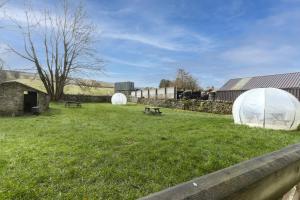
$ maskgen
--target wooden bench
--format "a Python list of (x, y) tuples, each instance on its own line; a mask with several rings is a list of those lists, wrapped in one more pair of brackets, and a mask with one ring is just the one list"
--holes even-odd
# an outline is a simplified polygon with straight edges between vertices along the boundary
[(70, 107), (68, 108), (72, 107), (75, 107), (80, 108), (81, 107), (81, 103), (80, 102), (72, 101), (69, 101), (65, 102), (65, 107)]
[(159, 115), (163, 113), (161, 112), (159, 107), (152, 107), (146, 106), (144, 112), (146, 114), (150, 114)]

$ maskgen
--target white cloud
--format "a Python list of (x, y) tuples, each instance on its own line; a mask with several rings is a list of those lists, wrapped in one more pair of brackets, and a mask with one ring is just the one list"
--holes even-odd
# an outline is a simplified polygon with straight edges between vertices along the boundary
[[(203, 83), (211, 86), (211, 82), (220, 84), (228, 78), (253, 75), (251, 73), (262, 74), (269, 74), (299, 70), (300, 56), (300, 28), (299, 24), (300, 18), (299, 7), (295, 6), (289, 7), (281, 2), (300, 2), (297, 0), (282, 0), (267, 7), (266, 11), (243, 16), (249, 13), (248, 8), (243, 0), (235, 0), (212, 9), (211, 13), (203, 12), (203, 16), (193, 20), (199, 22), (199, 27), (180, 21), (176, 21), (177, 17), (181, 18), (185, 13), (175, 13), (171, 10), (163, 12), (159, 9), (145, 9), (145, 5), (142, 1), (135, 3), (128, 1), (117, 5), (105, 7), (106, 4), (99, 3), (103, 8), (91, 8), (90, 17), (98, 25), (99, 38), (100, 42), (94, 46), (106, 55), (100, 55), (114, 71), (108, 71), (119, 80), (130, 78), (141, 84), (154, 84), (165, 72), (167, 77), (179, 66), (183, 66), (200, 78)], [(26, 22), (23, 11), (19, 6), (11, 6), (6, 9), (8, 14), (14, 16), (20, 21)], [(148, 75), (154, 72), (158, 72), (150, 80), (146, 80), (142, 72)], [(134, 69), (132, 77), (128, 77), (126, 70)], [(40, 16), (39, 9), (37, 9), (35, 15)], [(211, 35), (205, 34), (201, 30), (207, 31)], [(188, 12), (186, 20), (191, 19)], [(221, 25), (213, 22), (226, 23)], [(210, 23), (208, 29), (205, 23)], [(91, 2), (88, 6), (95, 6)]]
[(300, 39), (298, 36), (300, 33), (300, 29), (299, 25), (300, 15), (299, 10), (279, 11), (275, 9), (274, 13), (262, 19), (258, 20), (252, 24), (247, 33), (239, 42), (235, 41), (235, 46), (220, 53), (220, 58), (228, 62), (236, 68), (241, 70), (242, 66), (250, 66), (254, 69), (266, 67), (270, 70), (270, 74), (279, 68), (283, 73), (284, 70), (291, 71), (295, 71), (300, 62), (300, 46), (299, 48)]
[(152, 64), (150, 64), (138, 62), (132, 62), (116, 58), (109, 56), (101, 56), (104, 57), (104, 61), (109, 64), (112, 64), (110, 63), (125, 65), (134, 67), (145, 68), (152, 68), (155, 66)]
[[(215, 46), (214, 41), (210, 38), (184, 29), (180, 27), (174, 26), (157, 19), (150, 20), (149, 25), (150, 29), (155, 29), (155, 34), (146, 33), (140, 30), (135, 29), (130, 26), (124, 26), (123, 23), (113, 19), (113, 14), (119, 15), (133, 11), (129, 8), (125, 8), (120, 10), (112, 12), (102, 11), (100, 14), (105, 16), (105, 20), (95, 20), (96, 25), (98, 25), (99, 29), (100, 37), (115, 40), (123, 40), (149, 46), (163, 50), (183, 52), (200, 52), (208, 50)], [(11, 19), (15, 20), (18, 24), (22, 25), (26, 25), (27, 21), (26, 17), (25, 8), (14, 6), (7, 6), (4, 13), (0, 14), (0, 21), (6, 21), (11, 22)], [(32, 9), (29, 13), (30, 21), (31, 25), (35, 24), (40, 21), (44, 18), (44, 13), (39, 9)]]
[[(263, 28), (269, 27), (270, 28), (279, 28), (285, 26), (289, 28), (291, 28), (287, 26), (295, 25), (299, 28), (298, 24), (300, 19), (300, 16), (299, 9), (297, 9), (291, 8), (289, 11), (281, 12), (276, 13), (260, 20), (257, 22), (257, 26), (259, 26)], [(300, 3), (300, 0), (299, 1)]]
[(281, 0), (282, 2), (287, 3), (300, 3), (300, 0)]
[(152, 46), (157, 48), (174, 51), (178, 51), (179, 49), (175, 47), (177, 46), (175, 44), (166, 42), (164, 41), (160, 41), (160, 39), (159, 38), (155, 38), (144, 35), (138, 34), (118, 33), (108, 32), (104, 31), (104, 33), (100, 35), (105, 38), (108, 38), (120, 40), (127, 40), (136, 42)]
[[(115, 11), (103, 11), (97, 14), (101, 15), (94, 21), (97, 23), (100, 37), (115, 40), (122, 40), (142, 45), (169, 51), (184, 52), (194, 52), (198, 53), (209, 50), (215, 47), (215, 41), (211, 37), (198, 33), (192, 31), (185, 28), (166, 21), (162, 16), (159, 16), (152, 13), (145, 13), (141, 12), (141, 8), (137, 8), (130, 5), (131, 6)], [(122, 19), (132, 18), (133, 16), (137, 19), (127, 21)]]
[(283, 46), (274, 48), (270, 48), (255, 46), (244, 46), (236, 48), (226, 51), (220, 55), (223, 59), (228, 60), (234, 63), (244, 64), (249, 65), (270, 64), (274, 64), (279, 62), (283, 62), (286, 60), (290, 59), (295, 58), (299, 56), (298, 49), (295, 48), (291, 46)]
[(3, 53), (7, 50), (8, 46), (6, 44), (2, 43), (0, 43), (0, 53)]
[[(101, 29), (100, 37), (107, 38), (115, 40), (124, 40), (142, 44), (165, 50), (173, 51), (194, 52), (199, 52), (211, 49), (213, 46), (211, 39), (198, 35), (198, 34), (186, 32), (178, 34), (168, 34), (167, 32), (165, 36), (155, 35), (149, 35), (144, 33), (138, 32), (129, 32), (125, 30), (118, 32), (119, 28), (109, 28), (107, 29)], [(180, 40), (186, 40), (181, 42)]]
[[(22, 8), (20, 7), (6, 6), (4, 10), (4, 12), (0, 12), (0, 20), (4, 21), (8, 21), (11, 22), (11, 20), (15, 21), (22, 25), (23, 25), (27, 24), (27, 20), (26, 11), (29, 11), (28, 9)], [(31, 21), (32, 24), (44, 18), (44, 14), (41, 11), (37, 10), (30, 10), (28, 13), (29, 18), (33, 21)]]

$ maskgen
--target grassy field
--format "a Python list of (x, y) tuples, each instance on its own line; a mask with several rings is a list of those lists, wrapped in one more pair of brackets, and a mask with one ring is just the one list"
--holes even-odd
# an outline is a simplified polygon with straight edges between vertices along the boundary
[(240, 162), (281, 148), (300, 141), (300, 131), (287, 132), (257, 129), (234, 125), (231, 118), (227, 116), (163, 109), (164, 116), (149, 116), (142, 113), (143, 107), (134, 105), (122, 106), (113, 106), (109, 104), (85, 104), (79, 109), (68, 109), (59, 104), (51, 104), (51, 111), (40, 116), (29, 116), (13, 118), (0, 118), (0, 199), (113, 199), (134, 199), (165, 188)]

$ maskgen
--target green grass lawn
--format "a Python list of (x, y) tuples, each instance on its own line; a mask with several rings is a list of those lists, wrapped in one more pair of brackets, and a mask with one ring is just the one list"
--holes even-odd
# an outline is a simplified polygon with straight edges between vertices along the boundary
[(83, 108), (65, 108), (59, 104), (51, 104), (51, 111), (40, 116), (30, 116), (11, 118), (0, 118), (0, 199), (114, 199), (135, 199), (191, 179), (266, 153), (270, 152), (300, 141), (300, 131), (286, 132), (251, 128), (233, 125), (232, 117), (212, 114), (162, 109), (164, 116), (151, 116), (142, 114), (143, 106), (130, 105), (126, 106), (113, 106), (109, 104), (83, 104)]

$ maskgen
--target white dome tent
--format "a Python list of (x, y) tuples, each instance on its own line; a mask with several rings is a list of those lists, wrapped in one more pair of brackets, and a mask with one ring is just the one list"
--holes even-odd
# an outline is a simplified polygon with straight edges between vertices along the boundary
[(300, 121), (300, 104), (297, 98), (296, 98), (291, 94), (283, 90), (274, 88), (257, 88), (245, 92), (236, 99), (233, 105), (233, 109), (232, 111), (235, 124), (243, 124), (255, 127), (259, 127), (282, 130), (294, 130), (298, 128)]
[(127, 98), (124, 94), (120, 93), (116, 93), (112, 96), (111, 101), (113, 105), (126, 105), (127, 103)]

